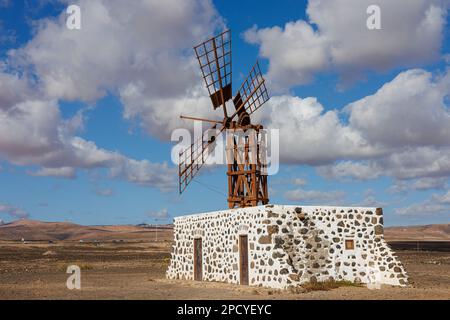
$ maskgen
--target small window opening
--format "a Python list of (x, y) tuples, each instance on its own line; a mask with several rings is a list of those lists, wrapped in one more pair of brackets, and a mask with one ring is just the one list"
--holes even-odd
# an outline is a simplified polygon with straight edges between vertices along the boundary
[(348, 250), (353, 250), (354, 248), (354, 240), (345, 240), (345, 249)]

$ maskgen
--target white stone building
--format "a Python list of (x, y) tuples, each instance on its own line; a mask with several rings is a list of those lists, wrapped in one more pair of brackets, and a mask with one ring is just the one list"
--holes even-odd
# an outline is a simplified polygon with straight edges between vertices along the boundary
[(305, 282), (324, 281), (331, 279), (373, 284), (407, 285), (407, 275), (401, 263), (388, 246), (383, 237), (383, 217), (381, 208), (293, 206), (277, 205), (266, 205), (255, 207), (228, 210), (178, 217), (174, 220), (174, 243), (171, 262), (167, 272), (167, 278), (225, 282), (277, 288), (286, 288), (299, 285)]

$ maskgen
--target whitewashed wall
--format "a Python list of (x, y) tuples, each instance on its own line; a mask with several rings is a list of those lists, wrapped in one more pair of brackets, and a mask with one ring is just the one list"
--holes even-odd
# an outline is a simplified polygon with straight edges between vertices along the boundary
[[(178, 217), (174, 221), (174, 243), (171, 262), (166, 277), (174, 279), (193, 279), (194, 275), (193, 243), (195, 238), (202, 238), (203, 248), (203, 280), (239, 283), (239, 234), (248, 234), (249, 251), (249, 284), (255, 286), (286, 288), (310, 281), (324, 281), (329, 279), (368, 283), (399, 285), (407, 285), (407, 275), (401, 263), (383, 239), (383, 217), (381, 208), (367, 208), (268, 205), (248, 208), (228, 210)], [(345, 250), (345, 240), (354, 240), (355, 250)]]

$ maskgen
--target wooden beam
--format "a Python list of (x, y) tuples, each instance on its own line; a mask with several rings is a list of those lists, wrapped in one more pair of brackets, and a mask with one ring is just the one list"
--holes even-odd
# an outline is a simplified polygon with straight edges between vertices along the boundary
[(200, 121), (213, 123), (222, 124), (223, 122), (224, 121), (214, 120), (207, 119), (196, 117), (186, 116), (180, 115), (181, 120), (182, 119), (186, 119)]

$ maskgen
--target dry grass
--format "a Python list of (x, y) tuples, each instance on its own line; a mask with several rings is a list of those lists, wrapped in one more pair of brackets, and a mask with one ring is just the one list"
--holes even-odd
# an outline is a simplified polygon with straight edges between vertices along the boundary
[(162, 259), (163, 264), (169, 264), (171, 259), (170, 257), (166, 257)]
[(359, 287), (362, 285), (348, 281), (341, 281), (327, 280), (329, 281), (319, 282), (310, 282), (302, 284), (302, 288), (306, 290), (306, 292), (317, 291), (327, 291), (341, 287)]

